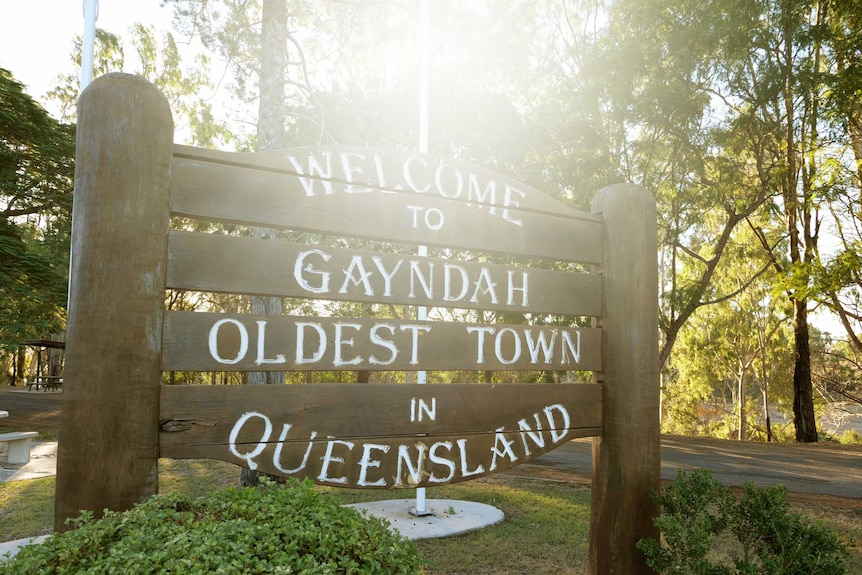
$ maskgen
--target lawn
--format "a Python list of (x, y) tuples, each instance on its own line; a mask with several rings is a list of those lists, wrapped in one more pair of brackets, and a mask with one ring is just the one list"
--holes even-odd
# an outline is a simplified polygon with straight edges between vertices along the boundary
[[(472, 501), (493, 505), (505, 512), (505, 520), (497, 525), (456, 537), (418, 541), (417, 545), (428, 562), (427, 575), (581, 574), (586, 572), (589, 530), (590, 488), (575, 481), (540, 479), (502, 473), (467, 483), (428, 490), (428, 497)], [(41, 479), (0, 484), (0, 542), (49, 533), (53, 522), (54, 478)], [(160, 483), (162, 492), (180, 492), (191, 495), (203, 495), (212, 490), (237, 484), (238, 468), (226, 463), (213, 461), (161, 460), (160, 465)], [(816, 520), (821, 520), (837, 531), (850, 547), (849, 574), (862, 574), (862, 510), (840, 506), (841, 499), (829, 502), (815, 501), (794, 504), (795, 510)], [(390, 492), (322, 489), (343, 503), (376, 499), (413, 497), (410, 491)]]

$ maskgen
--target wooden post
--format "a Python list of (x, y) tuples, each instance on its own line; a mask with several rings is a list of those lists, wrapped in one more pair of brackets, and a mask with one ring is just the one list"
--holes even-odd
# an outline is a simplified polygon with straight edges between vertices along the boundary
[(92, 510), (99, 516), (104, 508), (123, 511), (157, 492), (159, 390), (161, 370), (161, 337), (164, 301), (173, 123), (167, 99), (153, 86), (139, 77), (123, 74), (111, 74), (95, 80), (82, 94), (78, 108), (77, 145), (67, 337), (67, 359), (60, 426), (55, 507), (55, 531), (66, 530), (65, 519), (77, 516), (80, 510)]
[(591, 575), (632, 575), (653, 573), (646, 565), (644, 556), (635, 546), (639, 539), (659, 536), (652, 519), (660, 512), (653, 493), (660, 488), (659, 372), (658, 341), (657, 209), (654, 199), (645, 189), (624, 183), (602, 189), (593, 200), (592, 211), (604, 217), (603, 262), (600, 269), (604, 284), (604, 310), (599, 322), (603, 330), (603, 371), (596, 373), (597, 381), (604, 384), (603, 409), (603, 436), (594, 438), (589, 571)]

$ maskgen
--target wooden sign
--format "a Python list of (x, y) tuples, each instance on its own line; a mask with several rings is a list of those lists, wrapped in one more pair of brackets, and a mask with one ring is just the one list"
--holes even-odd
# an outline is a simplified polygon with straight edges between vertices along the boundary
[[(158, 492), (158, 457), (215, 458), (274, 474), (309, 477), (322, 484), (369, 488), (428, 486), (472, 479), (518, 465), (575, 437), (594, 436), (589, 564), (592, 575), (650, 573), (636, 542), (659, 535), (652, 519), (660, 512), (653, 495), (660, 488), (656, 207), (651, 193), (631, 185), (609, 186), (595, 196), (591, 213), (576, 212), (549, 196), (493, 171), (417, 153), (375, 148), (337, 147), (301, 148), (256, 154), (233, 154), (172, 145), (173, 123), (167, 99), (145, 80), (124, 74), (107, 74), (92, 82), (79, 101), (66, 369), (58, 455), (55, 531), (65, 530), (81, 510), (124, 510)], [(277, 317), (164, 311), (166, 288), (395, 305), (423, 305), (507, 312), (541, 324), (549, 313), (592, 316), (596, 327), (453, 323), (372, 318)], [(595, 370), (596, 384), (436, 385), (160, 386), (162, 370)], [(313, 233), (306, 243), (253, 240), (168, 230), (174, 217)], [(414, 256), (417, 243), (455, 251), (471, 261)], [(354, 237), (395, 244), (390, 252), (351, 248)], [(591, 266), (591, 275), (570, 271), (580, 265)]]
[(601, 277), (593, 274), (555, 271), (533, 267), (422, 257), (410, 254), (373, 252), (322, 245), (306, 245), (283, 241), (269, 241), (219, 235), (175, 231), (170, 233), (167, 283), (169, 288), (189, 290), (381, 303), (498, 310), (583, 316), (595, 316), (601, 314)]
[(378, 370), (594, 370), (601, 366), (601, 331), (596, 329), (495, 324), (473, 324), (386, 319), (267, 316), (189, 312), (167, 312), (163, 338), (162, 368), (167, 371), (290, 371), (371, 369)]
[[(193, 149), (182, 147), (173, 161), (171, 187), (171, 211), (176, 215), (286, 229), (514, 254), (598, 264), (601, 258), (600, 222), (594, 216), (573, 211), (538, 192), (528, 193), (525, 186), (515, 187), (512, 180), (484, 179), (455, 167), (444, 170), (439, 166), (431, 173), (431, 163), (422, 156), (409, 156), (402, 162), (403, 182), (393, 185), (370, 169), (378, 160), (374, 153), (327, 152), (323, 161), (306, 152), (307, 172), (298, 173), (293, 162), (302, 155), (284, 151), (286, 160), (280, 169), (249, 167), (241, 159), (232, 161), (218, 153), (196, 154)], [(453, 174), (454, 184), (446, 184), (442, 172)], [(326, 168), (312, 169), (320, 163), (326, 163)], [(423, 176), (413, 170), (423, 166)]]
[(321, 484), (360, 488), (392, 488), (433, 486), (473, 479), (522, 464), (570, 440), (601, 432), (601, 386), (580, 384), (486, 385), (464, 384), (392, 385), (360, 384), (309, 384), (282, 386), (166, 386), (162, 388), (160, 424), (160, 453), (161, 457), (219, 459), (275, 475), (305, 477)]

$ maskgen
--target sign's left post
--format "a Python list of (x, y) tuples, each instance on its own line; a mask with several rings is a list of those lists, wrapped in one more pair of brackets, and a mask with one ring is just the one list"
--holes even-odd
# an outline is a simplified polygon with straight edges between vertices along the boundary
[(139, 77), (123, 74), (109, 74), (96, 79), (80, 96), (78, 111), (69, 306), (67, 320), (67, 353), (60, 424), (55, 505), (55, 531), (67, 530), (66, 520), (87, 509), (99, 516), (104, 509), (124, 510), (158, 492), (158, 431), (161, 347), (170, 202), (169, 197), (173, 141), (173, 122), (168, 101), (155, 87)]

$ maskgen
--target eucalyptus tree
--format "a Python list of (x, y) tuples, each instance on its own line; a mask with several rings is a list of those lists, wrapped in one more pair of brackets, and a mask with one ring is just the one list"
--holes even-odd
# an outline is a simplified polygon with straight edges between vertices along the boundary
[[(203, 53), (194, 54), (189, 64), (188, 51), (184, 49), (170, 32), (158, 32), (152, 27), (136, 23), (128, 30), (128, 39), (134, 53), (127, 56), (125, 36), (102, 29), (96, 29), (94, 57), (94, 75), (98, 76), (112, 72), (127, 71), (140, 75), (155, 84), (169, 101), (174, 117), (176, 133), (182, 142), (207, 147), (223, 146), (235, 139), (223, 121), (216, 119), (208, 96), (212, 89), (209, 73), (209, 58)], [(71, 56), (73, 67), (69, 72), (58, 75), (47, 97), (59, 106), (62, 121), (75, 122), (78, 96), (81, 59), (81, 37), (75, 40)]]

